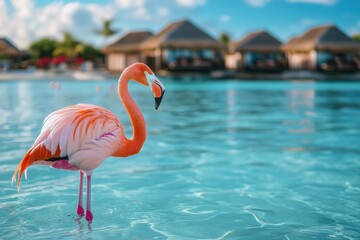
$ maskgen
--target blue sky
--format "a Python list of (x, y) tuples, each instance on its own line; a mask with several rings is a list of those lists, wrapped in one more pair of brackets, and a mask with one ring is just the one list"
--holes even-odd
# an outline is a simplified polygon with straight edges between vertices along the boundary
[[(227, 32), (233, 40), (237, 40), (250, 31), (262, 29), (267, 29), (281, 40), (286, 41), (291, 37), (299, 34), (313, 26), (327, 24), (335, 24), (350, 35), (360, 33), (360, 0), (166, 0), (108, 0), (104, 1), (96, 0), (61, 1), (29, 0), (0, 0), (0, 36), (7, 36), (21, 48), (26, 48), (31, 41), (44, 37), (61, 38), (64, 31), (70, 31), (79, 39), (100, 46), (112, 41), (126, 32), (132, 30), (146, 29), (156, 32), (171, 22), (188, 17), (197, 25), (203, 28), (214, 37), (218, 37), (221, 32)], [(101, 20), (106, 18), (114, 18), (114, 23), (113, 27), (120, 30), (119, 34), (106, 41), (102, 38), (94, 34), (94, 29), (101, 27)]]

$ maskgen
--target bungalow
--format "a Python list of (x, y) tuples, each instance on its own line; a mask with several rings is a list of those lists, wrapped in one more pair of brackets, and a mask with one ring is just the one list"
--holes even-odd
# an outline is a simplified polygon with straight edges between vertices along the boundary
[(6, 38), (0, 38), (0, 69), (5, 69), (12, 67), (13, 64), (16, 63), (20, 62), (22, 54), (20, 50), (9, 40)]
[(140, 47), (145, 61), (148, 65), (157, 70), (182, 71), (209, 71), (215, 69), (220, 69), (224, 67), (224, 63), (222, 54), (224, 47), (221, 43), (196, 26), (190, 21), (185, 19), (172, 23), (155, 35), (150, 37), (143, 42)]
[(285, 55), (282, 53), (281, 48), (282, 43), (272, 35), (266, 31), (256, 31), (248, 34), (238, 41), (230, 42), (229, 45), (228, 53), (226, 56), (226, 65), (228, 69), (242, 70), (255, 71), (262, 71), (266, 72), (279, 71), (283, 70), (285, 66)]
[(152, 33), (148, 31), (137, 31), (135, 32), (130, 32), (121, 37), (120, 39), (113, 43), (103, 48), (102, 51), (106, 56), (107, 67), (109, 71), (114, 72), (120, 72), (125, 69), (129, 65), (135, 62), (142, 61), (140, 49), (139, 47), (141, 42), (142, 42), (149, 37), (152, 36)]
[(352, 39), (334, 25), (317, 26), (309, 30), (302, 35), (291, 39), (281, 47), (286, 54), (290, 69), (296, 69), (317, 70), (324, 71), (356, 71), (358, 68), (355, 62), (355, 56), (360, 50), (360, 43), (359, 43)]

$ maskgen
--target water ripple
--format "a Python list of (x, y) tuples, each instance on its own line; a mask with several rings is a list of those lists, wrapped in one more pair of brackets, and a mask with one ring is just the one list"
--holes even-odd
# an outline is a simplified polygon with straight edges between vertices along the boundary
[(41, 166), (30, 167), (27, 181), (23, 180), (20, 192), (11, 183), (11, 176), (16, 166), (39, 132), (44, 117), (53, 110), (80, 102), (87, 102), (107, 107), (121, 117), (126, 133), (131, 135), (131, 126), (125, 110), (121, 108), (116, 92), (104, 91), (99, 93), (95, 91), (97, 84), (106, 89), (117, 83), (112, 80), (101, 82), (61, 82), (62, 88), (56, 92), (49, 90), (47, 81), (25, 82), (1, 82), (0, 95), (0, 220), (0, 239), (208, 239), (360, 239), (360, 174), (359, 152), (360, 106), (357, 99), (360, 94), (360, 84), (356, 82), (255, 82), (221, 81), (183, 82), (166, 79), (167, 93), (160, 110), (154, 113), (153, 102), (148, 101), (151, 96), (138, 85), (131, 86), (131, 91), (147, 119), (148, 134), (146, 142), (140, 154), (124, 159), (108, 158), (93, 174), (92, 202), (94, 222), (89, 226), (84, 218), (78, 219), (75, 211), (77, 202), (78, 184), (78, 173), (61, 171)]

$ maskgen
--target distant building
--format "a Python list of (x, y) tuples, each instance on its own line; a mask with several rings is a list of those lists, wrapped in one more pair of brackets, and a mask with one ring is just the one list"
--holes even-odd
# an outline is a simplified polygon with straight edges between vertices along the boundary
[(106, 61), (108, 70), (114, 72), (119, 72), (123, 70), (128, 66), (135, 62), (142, 61), (141, 53), (140, 48), (140, 43), (152, 35), (152, 33), (148, 31), (136, 31), (130, 32), (121, 37), (120, 39), (102, 49), (102, 51), (106, 56)]
[(0, 38), (0, 54), (5, 56), (12, 57), (19, 57), (21, 54), (20, 50), (9, 40), (6, 38)]
[(248, 34), (238, 41), (230, 42), (229, 45), (228, 53), (226, 56), (226, 66), (228, 69), (271, 72), (274, 71), (280, 71), (284, 69), (286, 65), (285, 56), (281, 50), (282, 43), (272, 35), (266, 31), (256, 31)]
[(294, 69), (316, 70), (325, 71), (354, 71), (358, 70), (355, 60), (355, 56), (360, 50), (360, 43), (359, 43), (352, 39), (334, 25), (327, 25), (313, 28), (309, 30), (302, 35), (291, 39), (281, 47), (285, 51), (289, 64), (289, 68)]
[(0, 69), (2, 69), (6, 70), (9, 68), (13, 67), (14, 64), (19, 63), (22, 55), (21, 51), (9, 40), (6, 38), (0, 38)]
[(188, 20), (187, 19), (175, 22), (167, 26), (157, 34), (147, 39), (141, 44), (141, 48), (143, 59), (148, 65), (154, 69), (159, 70), (159, 69), (173, 71), (208, 71), (216, 69), (220, 69), (224, 67), (223, 54), (224, 46), (201, 29)]

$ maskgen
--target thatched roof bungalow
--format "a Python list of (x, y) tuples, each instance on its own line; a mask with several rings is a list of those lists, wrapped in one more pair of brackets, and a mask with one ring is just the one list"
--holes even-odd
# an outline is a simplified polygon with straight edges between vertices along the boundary
[(135, 31), (133, 32), (129, 32), (113, 43), (103, 48), (102, 51), (106, 56), (106, 59), (108, 70), (114, 72), (119, 72), (123, 70), (128, 66), (135, 62), (142, 61), (140, 48), (140, 44), (146, 39), (153, 35), (150, 31)]
[(285, 44), (282, 46), (282, 50), (286, 53), (288, 60), (290, 69), (302, 69), (328, 71), (353, 71), (357, 69), (354, 57), (356, 53), (360, 52), (360, 44), (348, 36), (337, 27), (334, 25), (317, 26), (309, 30), (302, 35), (291, 39)]
[(222, 53), (224, 46), (201, 29), (188, 20), (186, 19), (171, 23), (157, 34), (145, 40), (141, 45), (141, 49), (146, 59), (147, 64), (156, 69), (162, 69), (174, 71), (208, 71), (214, 69), (223, 67), (223, 62)]
[(0, 38), (0, 55), (3, 55), (9, 57), (17, 57), (21, 56), (21, 52), (11, 41), (6, 38)]
[(281, 50), (282, 43), (276, 38), (268, 32), (263, 30), (261, 31), (251, 32), (238, 41), (230, 42), (229, 45), (228, 53), (226, 57), (226, 64), (228, 68), (233, 69), (241, 70), (262, 71), (281, 71), (285, 66), (285, 57)]
[(9, 40), (6, 38), (0, 38), (0, 69), (4, 71), (5, 71), (10, 68), (18, 68), (20, 65), (22, 56), (23, 56), (22, 52)]

